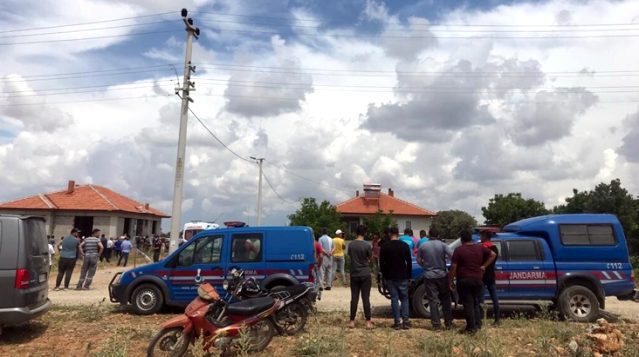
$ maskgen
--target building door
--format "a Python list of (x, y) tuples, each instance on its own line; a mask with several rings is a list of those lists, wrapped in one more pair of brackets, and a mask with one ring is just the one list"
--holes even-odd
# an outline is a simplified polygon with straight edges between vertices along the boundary
[(80, 235), (86, 237), (90, 236), (93, 229), (93, 225), (94, 217), (92, 216), (78, 216), (74, 217), (74, 227), (78, 228), (82, 231)]
[(131, 223), (131, 219), (129, 218), (125, 218), (124, 220), (124, 224), (122, 233), (123, 235), (128, 234), (130, 234)]

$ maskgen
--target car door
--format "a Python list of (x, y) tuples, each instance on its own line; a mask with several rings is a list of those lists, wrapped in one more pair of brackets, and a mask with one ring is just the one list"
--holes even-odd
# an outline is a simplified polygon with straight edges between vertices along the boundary
[(548, 284), (550, 275), (554, 275), (554, 264), (550, 261), (544, 261), (544, 247), (535, 239), (518, 239), (505, 240), (507, 251), (507, 262), (504, 263), (502, 270), (507, 273), (509, 283), (508, 290), (504, 297), (515, 299), (527, 299), (548, 298), (554, 296), (554, 288)]
[(212, 234), (188, 241), (174, 259), (173, 266), (169, 279), (169, 285), (172, 297), (177, 302), (188, 303), (196, 297), (197, 293), (197, 288), (200, 283), (207, 282), (215, 286), (219, 293), (222, 291), (222, 283), (226, 273), (226, 265), (224, 253), (222, 254), (224, 246), (224, 234)]

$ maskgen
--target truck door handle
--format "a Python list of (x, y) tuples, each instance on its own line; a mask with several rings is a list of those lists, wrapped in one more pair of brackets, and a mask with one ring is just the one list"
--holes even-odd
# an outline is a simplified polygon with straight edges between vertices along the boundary
[(535, 270), (537, 270), (542, 269), (538, 266), (533, 266), (532, 268)]
[(503, 270), (503, 267), (500, 266), (496, 266), (495, 269), (499, 270)]

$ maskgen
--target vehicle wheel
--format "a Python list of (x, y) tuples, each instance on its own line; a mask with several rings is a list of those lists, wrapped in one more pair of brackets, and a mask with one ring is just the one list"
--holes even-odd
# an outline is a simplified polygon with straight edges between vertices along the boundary
[(558, 303), (559, 303), (560, 312), (566, 319), (578, 322), (594, 322), (599, 316), (599, 303), (595, 294), (589, 289), (580, 285), (568, 286), (560, 295)]
[(272, 321), (269, 319), (264, 319), (247, 328), (246, 333), (248, 337), (249, 341), (248, 352), (257, 352), (261, 351), (266, 348), (271, 341), (275, 333), (275, 328)]
[[(425, 284), (421, 284), (415, 290), (411, 298), (411, 305), (415, 313), (419, 316), (423, 318), (430, 318), (430, 308), (428, 298), (426, 293), (426, 289)], [(437, 306), (440, 310), (440, 316), (442, 316), (441, 311), (441, 306)]]
[(151, 340), (147, 350), (147, 357), (165, 356), (176, 357), (184, 355), (188, 348), (189, 344), (189, 339), (184, 336), (182, 327), (178, 327), (174, 328), (168, 328), (158, 331)]
[(155, 284), (143, 284), (135, 288), (131, 296), (131, 302), (133, 307), (134, 313), (141, 315), (148, 315), (156, 313), (161, 309), (164, 303), (164, 298), (160, 289)]
[(275, 323), (281, 328), (283, 333), (287, 335), (295, 335), (303, 329), (307, 321), (308, 316), (308, 312), (305, 306), (300, 303), (293, 303), (278, 311), (275, 316)]

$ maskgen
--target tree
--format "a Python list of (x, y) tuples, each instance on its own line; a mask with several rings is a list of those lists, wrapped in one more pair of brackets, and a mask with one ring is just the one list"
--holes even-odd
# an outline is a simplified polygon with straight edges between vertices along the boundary
[(448, 210), (446, 211), (439, 211), (433, 220), (431, 227), (437, 230), (440, 238), (446, 240), (452, 240), (457, 239), (462, 231), (467, 230), (472, 230), (477, 224), (476, 220), (469, 214), (463, 211), (457, 210)]
[(310, 197), (302, 199), (300, 208), (294, 213), (288, 216), (291, 226), (308, 226), (312, 228), (316, 234), (320, 232), (321, 228), (327, 228), (330, 233), (342, 228), (341, 217), (335, 206), (331, 205), (330, 202), (325, 200), (318, 204), (315, 198)]
[(384, 229), (396, 225), (396, 220), (393, 218), (392, 211), (385, 215), (380, 209), (374, 215), (369, 217), (365, 219), (364, 223), (367, 227), (367, 230), (369, 234), (377, 233), (381, 235)]
[(620, 221), (626, 234), (631, 251), (635, 254), (639, 254), (639, 200), (635, 199), (625, 188), (623, 188), (619, 179), (613, 179), (610, 184), (602, 183), (598, 184), (593, 190), (580, 192), (576, 189), (573, 189), (573, 196), (565, 198), (566, 204), (555, 207), (553, 211), (557, 213), (607, 213), (616, 215)]
[(485, 224), (490, 225), (495, 225), (502, 227), (510, 223), (523, 219), (536, 216), (544, 215), (549, 213), (542, 202), (531, 199), (527, 199), (522, 197), (521, 193), (510, 193), (507, 195), (497, 194), (489, 200), (488, 206), (481, 208), (483, 216), (485, 217)]

